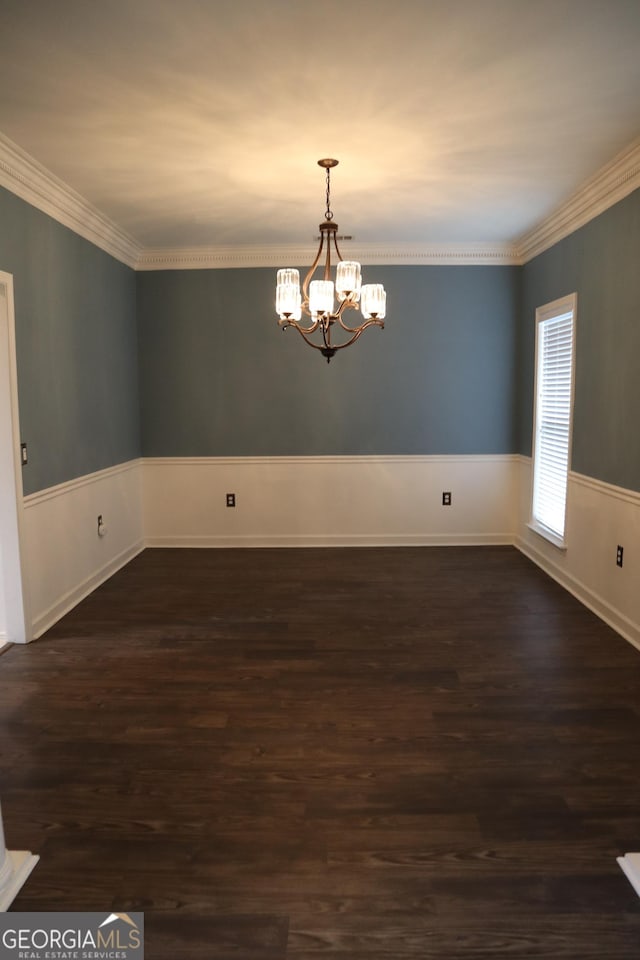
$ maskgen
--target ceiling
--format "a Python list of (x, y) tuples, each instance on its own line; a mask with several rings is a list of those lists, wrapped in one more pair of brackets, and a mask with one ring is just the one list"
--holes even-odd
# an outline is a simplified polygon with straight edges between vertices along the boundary
[(539, 222), (640, 134), (640, 1), (634, 0), (322, 0), (118, 0), (2, 0), (0, 7), (0, 131), (129, 234), (140, 247), (157, 249), (225, 245), (310, 243), (324, 214), (324, 173), (315, 164), (320, 157), (337, 157), (341, 163), (332, 175), (332, 206), (339, 226), (362, 243), (512, 242)]

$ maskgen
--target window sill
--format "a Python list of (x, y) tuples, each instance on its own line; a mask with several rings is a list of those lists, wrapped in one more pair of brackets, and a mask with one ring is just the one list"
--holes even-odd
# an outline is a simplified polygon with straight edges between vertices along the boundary
[(565, 539), (559, 536), (548, 528), (541, 524), (533, 520), (531, 520), (527, 525), (529, 529), (561, 551), (566, 552), (567, 548)]

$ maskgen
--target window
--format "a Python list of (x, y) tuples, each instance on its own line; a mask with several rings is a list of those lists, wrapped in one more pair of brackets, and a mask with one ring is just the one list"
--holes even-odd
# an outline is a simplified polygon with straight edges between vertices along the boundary
[(532, 526), (536, 531), (558, 546), (563, 547), (565, 542), (566, 496), (571, 444), (575, 343), (576, 293), (539, 308), (536, 312), (536, 373), (534, 419)]

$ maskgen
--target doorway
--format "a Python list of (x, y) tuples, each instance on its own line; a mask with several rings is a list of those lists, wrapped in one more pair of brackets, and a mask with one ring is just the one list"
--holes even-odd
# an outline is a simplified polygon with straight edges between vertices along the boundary
[(8, 642), (26, 642), (32, 639), (29, 617), (27, 611), (24, 571), (24, 552), (21, 548), (22, 533), (23, 493), (20, 457), (20, 442), (15, 339), (15, 319), (12, 275), (0, 271), (0, 648)]

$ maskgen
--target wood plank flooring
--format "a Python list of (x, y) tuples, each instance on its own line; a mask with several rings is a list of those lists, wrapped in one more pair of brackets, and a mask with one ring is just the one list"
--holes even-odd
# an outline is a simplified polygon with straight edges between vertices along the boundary
[(34, 644), (10, 649), (0, 657), (0, 791), (8, 845), (38, 852), (42, 859), (12, 909), (145, 910), (147, 960), (540, 960), (639, 960), (640, 902), (614, 858), (640, 846), (640, 654), (511, 547), (285, 550), (146, 550)]

